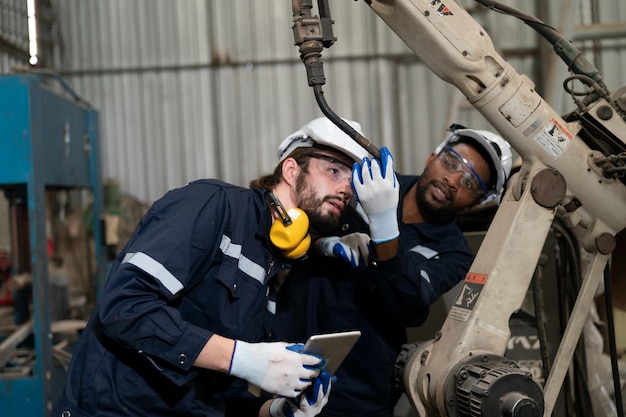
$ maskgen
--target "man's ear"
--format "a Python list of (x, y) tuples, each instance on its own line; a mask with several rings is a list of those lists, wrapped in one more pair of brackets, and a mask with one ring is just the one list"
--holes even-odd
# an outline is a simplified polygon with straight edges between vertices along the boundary
[(300, 167), (297, 162), (294, 158), (289, 157), (284, 160), (282, 164), (282, 179), (290, 186), (294, 185), (297, 178), (300, 172)]
[(425, 163), (425, 168), (429, 166), (430, 164), (437, 156), (435, 153), (431, 153), (429, 157), (427, 159)]

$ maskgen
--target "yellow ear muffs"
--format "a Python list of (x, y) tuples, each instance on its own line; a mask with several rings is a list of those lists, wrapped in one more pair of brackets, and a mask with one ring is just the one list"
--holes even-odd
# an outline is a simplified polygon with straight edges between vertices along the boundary
[(284, 256), (289, 259), (294, 259), (299, 258), (306, 254), (311, 244), (311, 237), (308, 233), (303, 240), (294, 248), (290, 250), (285, 250), (281, 251)]
[(296, 258), (303, 255), (308, 251), (312, 239), (308, 233), (309, 225), (308, 217), (304, 211), (298, 208), (290, 208), (286, 213), (288, 221), (275, 221), (270, 228), (270, 239), (273, 245), (277, 247), (287, 258)]
[(266, 198), (270, 206), (277, 214), (280, 221), (274, 221), (270, 228), (269, 237), (273, 245), (280, 250), (285, 257), (294, 259), (305, 255), (309, 248), (311, 243), (311, 238), (308, 233), (309, 225), (309, 221), (308, 217), (304, 211), (298, 208), (293, 208), (286, 210), (276, 195), (269, 190), (266, 194)]

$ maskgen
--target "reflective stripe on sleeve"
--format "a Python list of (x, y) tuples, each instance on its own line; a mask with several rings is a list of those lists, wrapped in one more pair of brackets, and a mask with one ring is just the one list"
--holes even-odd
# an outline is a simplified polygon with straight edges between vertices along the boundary
[(267, 303), (267, 310), (270, 314), (275, 315), (276, 313), (276, 302), (271, 300), (268, 300)]
[(273, 290), (272, 287), (267, 287), (266, 293), (267, 303), (266, 308), (267, 306), (267, 311), (273, 315), (277, 314), (276, 313), (276, 290)]
[(423, 256), (424, 258), (429, 259), (437, 258), (439, 254), (438, 253), (438, 252), (431, 249), (425, 246), (418, 245), (410, 249), (410, 251), (417, 253)]
[(159, 281), (173, 296), (184, 288), (183, 284), (160, 263), (146, 254), (141, 252), (137, 252), (135, 253), (127, 253), (123, 258), (122, 263), (129, 263), (134, 265), (150, 275)]
[(242, 249), (241, 245), (232, 243), (231, 239), (227, 236), (223, 235), (220, 245), (220, 249), (224, 255), (238, 260), (238, 269), (264, 285), (266, 274), (265, 268), (246, 257), (241, 254)]

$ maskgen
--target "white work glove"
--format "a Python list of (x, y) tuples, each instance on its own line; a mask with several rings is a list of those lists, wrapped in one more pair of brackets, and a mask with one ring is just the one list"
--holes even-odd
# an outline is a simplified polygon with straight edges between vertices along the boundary
[(355, 232), (341, 237), (333, 236), (327, 237), (320, 239), (320, 248), (322, 253), (326, 256), (339, 258), (344, 260), (350, 264), (352, 268), (357, 268), (361, 266), (367, 265), (369, 257), (369, 246), (370, 236), (364, 233)]
[(313, 379), (317, 377), (324, 362), (320, 357), (310, 354), (302, 353), (302, 345), (282, 342), (249, 343), (240, 340), (236, 340), (233, 355), (230, 366), (229, 374), (243, 379), (267, 392), (287, 397), (294, 398), (310, 385)]
[(323, 371), (314, 381), (312, 386), (306, 389), (305, 392), (294, 400), (282, 398), (274, 400), (270, 405), (270, 417), (313, 417), (319, 414), (328, 401), (332, 383), (336, 378), (331, 376), (328, 372)]
[(356, 197), (368, 218), (371, 240), (376, 243), (386, 242), (397, 238), (399, 234), (397, 215), (397, 208), (399, 200), (399, 185), (393, 169), (393, 157), (387, 148), (383, 147), (380, 151), (380, 161), (376, 159), (363, 158), (361, 164), (355, 163), (352, 172), (352, 186)]

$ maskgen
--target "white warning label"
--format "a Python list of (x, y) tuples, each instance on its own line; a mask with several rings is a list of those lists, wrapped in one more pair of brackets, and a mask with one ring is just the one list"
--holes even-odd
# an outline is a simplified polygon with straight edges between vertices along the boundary
[(571, 143), (573, 136), (563, 125), (553, 118), (549, 124), (535, 136), (535, 141), (549, 154), (555, 159), (558, 159), (564, 152)]
[(449, 317), (461, 321), (468, 321), (470, 315), (483, 288), (487, 281), (488, 277), (487, 275), (469, 272), (467, 276), (456, 300), (449, 313)]

